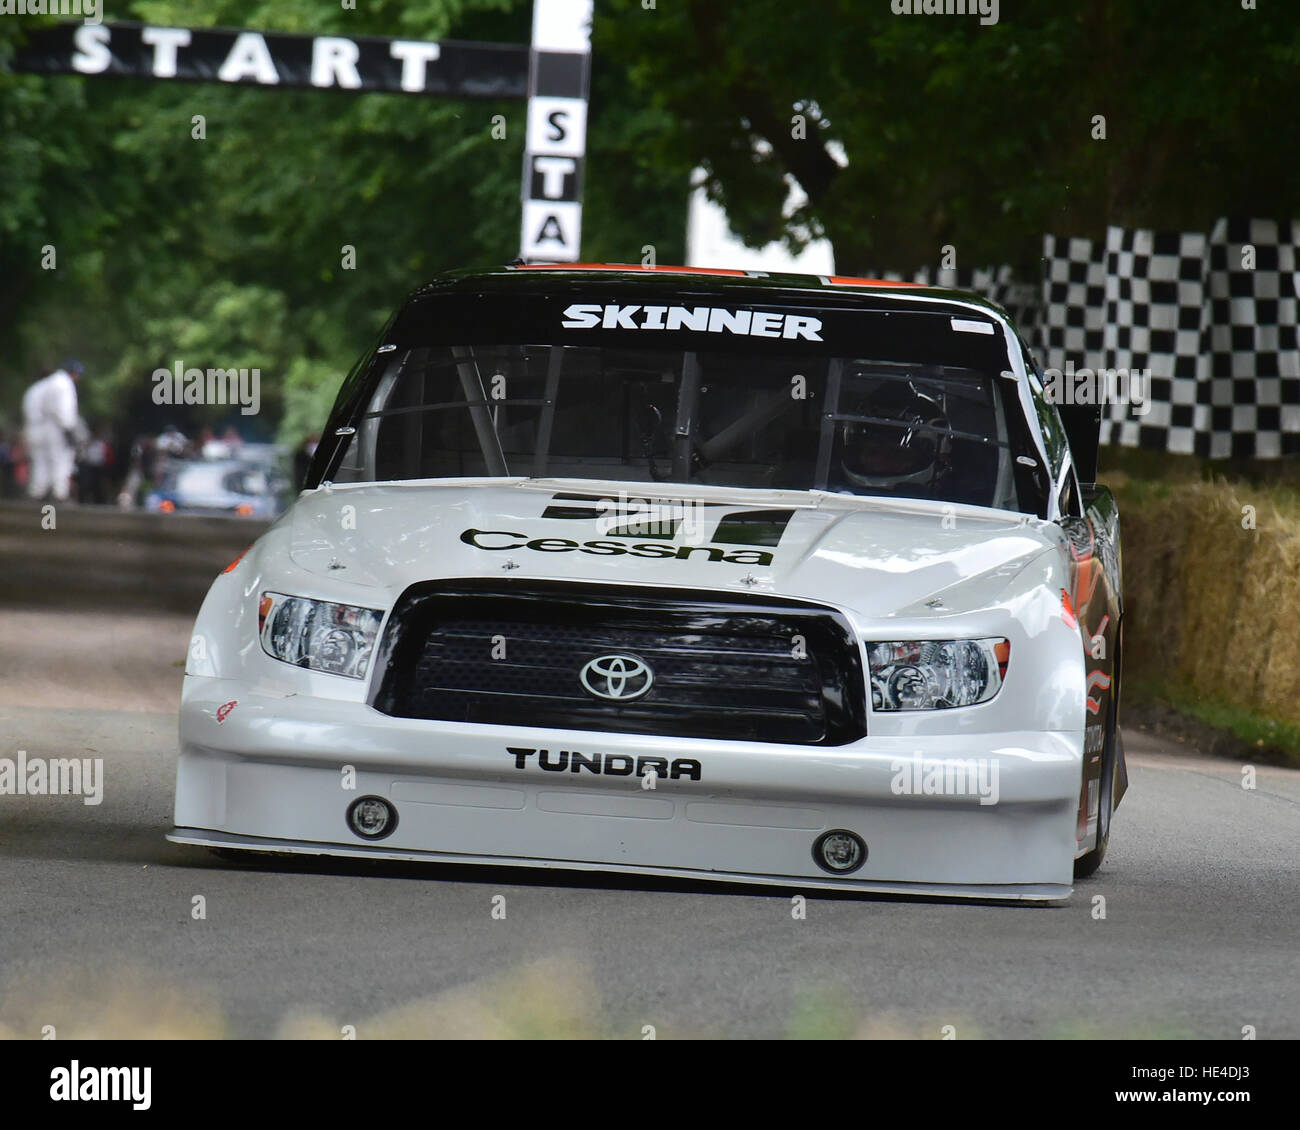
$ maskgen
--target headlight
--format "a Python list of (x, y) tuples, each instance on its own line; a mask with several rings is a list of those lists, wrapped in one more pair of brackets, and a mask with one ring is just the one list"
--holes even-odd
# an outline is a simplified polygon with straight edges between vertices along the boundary
[(873, 708), (877, 711), (928, 710), (970, 705), (990, 700), (1001, 686), (1009, 659), (1010, 643), (1005, 637), (972, 640), (884, 642), (867, 643)]
[(266, 653), (276, 659), (309, 669), (356, 678), (365, 677), (383, 616), (382, 611), (268, 592), (261, 594), (259, 606), (259, 625), (261, 644)]

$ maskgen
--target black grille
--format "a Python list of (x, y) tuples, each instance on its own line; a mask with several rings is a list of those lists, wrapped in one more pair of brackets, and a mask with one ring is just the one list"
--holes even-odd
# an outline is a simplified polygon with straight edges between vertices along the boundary
[[(385, 713), (399, 717), (782, 743), (840, 745), (865, 734), (865, 710), (859, 649), (847, 624), (836, 612), (819, 606), (762, 597), (732, 598), (687, 590), (654, 590), (533, 583), (509, 587), (469, 581), (417, 584), (403, 594), (393, 612), (381, 652), (381, 671), (372, 705)], [(635, 700), (612, 701), (589, 694), (579, 677), (587, 662), (611, 654), (642, 660), (654, 672), (651, 690)]]

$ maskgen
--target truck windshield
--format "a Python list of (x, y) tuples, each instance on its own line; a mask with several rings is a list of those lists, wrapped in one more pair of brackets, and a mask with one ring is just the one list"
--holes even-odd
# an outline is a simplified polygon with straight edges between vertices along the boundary
[(1018, 496), (1015, 463), (1022, 439), (1014, 384), (986, 371), (936, 364), (908, 364), (864, 358), (650, 350), (544, 344), (478, 345), (400, 349), (392, 354), (361, 410), (332, 480), (339, 483), (470, 477), (532, 477), (702, 484), (745, 488), (815, 490), (947, 501), (1014, 510), (1030, 509)]

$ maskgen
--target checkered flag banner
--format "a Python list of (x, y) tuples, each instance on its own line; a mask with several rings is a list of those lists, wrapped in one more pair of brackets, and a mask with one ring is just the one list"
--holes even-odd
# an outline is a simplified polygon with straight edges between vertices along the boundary
[(1104, 245), (1088, 240), (1045, 237), (1041, 316), (1036, 337), (1046, 365), (1069, 374), (1086, 369), (1146, 374), (1132, 395), (1105, 405), (1101, 441), (1212, 457), (1274, 458), (1300, 452), (1300, 352), (1296, 338), (1300, 223), (1257, 220), (1236, 222), (1221, 219), (1207, 235), (1108, 228)]

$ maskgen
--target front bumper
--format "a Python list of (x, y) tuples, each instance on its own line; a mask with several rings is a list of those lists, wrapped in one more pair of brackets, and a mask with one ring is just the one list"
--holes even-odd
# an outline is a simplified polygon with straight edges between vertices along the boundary
[[(309, 697), (261, 695), (232, 680), (187, 676), (182, 708), (173, 842), (288, 852), (647, 874), (785, 886), (1000, 899), (1061, 900), (1071, 891), (1083, 735), (1067, 732), (1019, 732), (903, 738), (873, 737), (833, 749), (389, 718), (363, 703)], [(813, 844), (824, 831), (839, 828), (856, 832), (869, 846), (866, 862), (850, 875), (830, 875), (813, 860)], [(399, 810), (398, 827), (383, 841), (365, 841), (350, 830), (344, 816), (351, 801), (368, 793), (383, 796)], [(699, 778), (661, 776), (649, 790), (637, 775), (590, 771), (595, 753), (620, 756), (619, 767), (646, 757), (699, 762)], [(996, 781), (996, 804), (974, 796), (975, 763), (984, 765), (981, 787)], [(961, 765), (948, 784), (967, 780), (963, 794), (944, 793), (943, 765)], [(561, 753), (577, 750), (588, 758), (560, 769)], [(538, 750), (522, 760), (511, 749)]]

